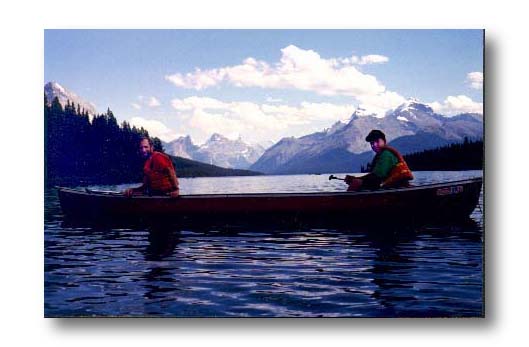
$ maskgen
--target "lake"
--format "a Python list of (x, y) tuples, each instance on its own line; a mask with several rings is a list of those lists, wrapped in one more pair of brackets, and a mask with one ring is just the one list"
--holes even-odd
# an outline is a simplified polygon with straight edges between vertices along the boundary
[[(172, 229), (161, 232), (147, 229), (75, 228), (65, 226), (55, 189), (45, 189), (44, 286), (45, 317), (82, 317), (103, 316), (146, 317), (480, 317), (484, 316), (483, 191), (478, 205), (467, 223), (460, 225), (434, 225), (377, 230), (365, 227), (318, 228), (252, 227), (230, 230)], [(328, 181), (328, 175), (253, 176), (245, 177), (180, 178), (181, 194), (220, 193), (343, 191), (346, 187), (342, 181)], [(415, 185), (482, 176), (482, 171), (461, 171), (457, 172), (415, 172)], [(93, 186), (100, 189), (121, 190), (131, 185)]]

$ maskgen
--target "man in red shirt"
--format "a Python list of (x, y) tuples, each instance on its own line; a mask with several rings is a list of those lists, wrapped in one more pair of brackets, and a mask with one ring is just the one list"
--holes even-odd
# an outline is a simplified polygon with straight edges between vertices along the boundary
[(166, 195), (172, 197), (179, 197), (179, 184), (174, 167), (170, 158), (165, 154), (160, 152), (154, 151), (152, 140), (148, 138), (141, 138), (139, 148), (141, 156), (146, 160), (143, 169), (144, 175), (143, 184), (138, 187), (128, 189), (124, 191), (124, 195), (129, 197), (135, 194), (156, 195)]

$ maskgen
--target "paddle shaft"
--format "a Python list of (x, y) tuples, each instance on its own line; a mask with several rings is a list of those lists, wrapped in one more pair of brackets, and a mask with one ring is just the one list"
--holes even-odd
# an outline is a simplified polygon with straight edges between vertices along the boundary
[(122, 196), (123, 194), (123, 193), (115, 191), (108, 191), (94, 190), (87, 188), (85, 188), (86, 193), (92, 194), (96, 194), (113, 195)]
[(332, 180), (333, 179), (345, 181), (345, 180), (344, 178), (340, 178), (333, 175), (330, 175), (329, 178), (329, 180)]

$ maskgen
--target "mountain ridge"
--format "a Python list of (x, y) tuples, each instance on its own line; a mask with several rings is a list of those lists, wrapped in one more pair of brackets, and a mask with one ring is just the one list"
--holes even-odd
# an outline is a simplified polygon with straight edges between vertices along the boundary
[(247, 169), (264, 153), (265, 149), (257, 144), (253, 146), (246, 143), (240, 138), (235, 140), (231, 140), (218, 133), (213, 133), (207, 141), (202, 145), (195, 145), (189, 135), (180, 137), (170, 142), (164, 144), (164, 148), (169, 154), (210, 164), (235, 169)]
[(51, 81), (46, 83), (44, 87), (44, 92), (49, 106), (56, 96), (64, 109), (68, 102), (72, 103), (76, 106), (79, 105), (81, 109), (83, 109), (91, 116), (97, 115), (97, 111), (95, 105), (85, 100), (73, 92), (67, 89), (55, 81)]
[(465, 138), (478, 139), (483, 137), (483, 119), (481, 115), (469, 113), (448, 117), (435, 113), (431, 107), (412, 99), (402, 104), (397, 108), (386, 113), (384, 117), (370, 115), (360, 108), (353, 113), (347, 123), (343, 124), (336, 123), (331, 128), (296, 138), (290, 137), (281, 139), (277, 144), (268, 149), (249, 169), (272, 174), (292, 174), (358, 170), (372, 155), (369, 144), (364, 139), (371, 129), (379, 129), (386, 133), (388, 144), (394, 145), (404, 154), (437, 147), (451, 143), (462, 142)]

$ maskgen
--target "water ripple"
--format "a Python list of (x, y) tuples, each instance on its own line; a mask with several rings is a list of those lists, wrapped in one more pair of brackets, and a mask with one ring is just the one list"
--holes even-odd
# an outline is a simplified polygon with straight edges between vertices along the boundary
[[(55, 192), (46, 190), (45, 223), (45, 316), (163, 316), (196, 317), (431, 317), (480, 316), (483, 311), (483, 241), (482, 210), (476, 209), (472, 215), (473, 224), (461, 226), (426, 227), (412, 230), (312, 229), (230, 230), (226, 231), (81, 228), (62, 227), (62, 217)], [(292, 181), (303, 180), (302, 189), (327, 190), (342, 188), (337, 182), (325, 182), (320, 175), (283, 177), (281, 182), (287, 181), (291, 184), (277, 187), (277, 177), (252, 177), (239, 187), (246, 190), (286, 190), (296, 186)], [(223, 178), (221, 183), (211, 187), (211, 179), (185, 181), (184, 188), (213, 192), (241, 179)]]

